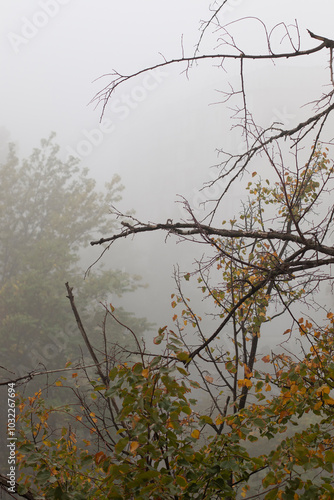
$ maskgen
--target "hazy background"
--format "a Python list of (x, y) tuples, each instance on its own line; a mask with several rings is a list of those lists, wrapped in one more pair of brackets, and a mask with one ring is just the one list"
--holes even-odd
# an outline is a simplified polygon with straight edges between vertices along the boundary
[[(93, 81), (114, 69), (125, 75), (168, 59), (181, 57), (181, 38), (186, 55), (191, 55), (199, 35), (199, 21), (210, 17), (208, 9), (209, 3), (203, 0), (133, 0), (127, 1), (101, 0), (97, 2), (85, 0), (3, 0), (1, 16), (1, 125), (9, 131), (11, 140), (18, 143), (20, 156), (27, 156), (40, 140), (55, 130), (64, 160), (69, 154), (78, 155), (100, 186), (117, 172), (126, 188), (119, 208), (124, 211), (134, 208), (139, 219), (165, 222), (167, 218), (178, 219), (184, 215), (175, 201), (183, 194), (196, 207), (199, 199), (199, 189), (204, 181), (212, 179), (211, 166), (218, 162), (216, 148), (238, 148), (238, 135), (230, 130), (229, 110), (217, 104), (222, 99), (219, 90), (227, 89), (227, 73), (206, 63), (192, 69), (186, 79), (181, 66), (168, 67), (147, 82), (143, 75), (120, 87), (104, 113), (109, 125), (107, 133), (100, 128), (101, 108), (89, 103), (96, 93), (109, 82), (108, 78)], [(250, 64), (246, 84), (250, 103), (264, 125), (276, 120), (292, 126), (302, 120), (308, 110), (301, 105), (319, 96), (326, 81), (328, 61), (322, 56), (317, 55), (298, 60)], [(127, 308), (163, 326), (172, 317), (169, 295), (173, 292), (173, 263), (178, 262), (186, 272), (195, 258), (186, 244), (177, 244), (171, 237), (166, 245), (163, 234), (119, 242), (103, 257), (106, 265), (140, 274), (150, 287), (127, 298)], [(272, 27), (283, 20), (288, 25), (297, 19), (302, 37), (302, 49), (318, 44), (309, 38), (305, 28), (333, 39), (334, 3), (329, 0), (311, 1), (299, 0), (261, 1), (229, 0), (224, 13), (226, 22), (249, 16), (258, 16)], [(230, 27), (243, 45), (245, 51), (259, 53), (265, 50), (265, 41), (255, 20), (248, 19)], [(240, 187), (233, 189), (228, 205), (222, 208), (221, 219), (231, 217), (239, 210)], [(232, 80), (237, 83), (238, 65), (229, 63), (226, 67), (231, 70)], [(86, 259), (90, 264), (98, 254), (98, 249), (92, 248)], [(207, 36), (202, 47), (216, 46), (213, 36)], [(277, 30), (277, 51), (285, 47)], [(3, 128), (2, 139), (7, 141)]]

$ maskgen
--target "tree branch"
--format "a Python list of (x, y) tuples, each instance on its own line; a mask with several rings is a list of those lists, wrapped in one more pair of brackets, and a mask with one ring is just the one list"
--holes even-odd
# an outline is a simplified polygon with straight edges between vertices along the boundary
[(267, 231), (228, 229), (219, 229), (208, 225), (189, 223), (147, 224), (141, 223), (135, 226), (126, 223), (127, 229), (112, 236), (91, 242), (91, 246), (100, 245), (104, 243), (112, 243), (118, 239), (126, 237), (130, 235), (145, 232), (151, 232), (159, 230), (165, 230), (181, 236), (188, 236), (200, 234), (204, 232), (209, 235), (213, 235), (225, 238), (244, 238), (264, 240), (272, 240), (285, 241), (302, 245), (307, 250), (311, 250), (334, 257), (334, 247), (330, 247), (322, 244), (314, 238), (307, 238), (291, 233), (276, 231)]
[[(15, 491), (16, 489), (15, 496), (13, 496), (13, 498), (17, 499), (16, 495), (19, 495), (20, 498), (24, 498), (28, 500), (38, 500), (39, 497), (33, 495), (29, 490), (25, 493), (21, 494), (17, 493), (18, 487), (19, 489), (19, 485), (16, 481), (15, 484)], [(8, 478), (7, 478), (1, 474), (0, 475), (0, 490), (4, 491), (11, 496), (12, 496), (8, 490)]]

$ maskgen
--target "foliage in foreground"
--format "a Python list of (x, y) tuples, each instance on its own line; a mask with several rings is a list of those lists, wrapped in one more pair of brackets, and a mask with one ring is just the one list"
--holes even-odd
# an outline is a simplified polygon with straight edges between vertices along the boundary
[[(265, 359), (272, 373), (255, 372), (248, 377), (253, 389), (254, 403), (233, 414), (210, 416), (197, 410), (191, 393), (199, 388), (198, 382), (192, 381), (184, 364), (177, 359), (186, 355), (180, 348), (177, 337), (170, 332), (170, 354), (174, 352), (174, 359), (155, 356), (128, 364), (117, 364), (110, 370), (108, 387), (99, 381), (95, 381), (89, 398), (107, 398), (118, 411), (113, 428), (104, 429), (106, 434), (98, 436), (101, 429), (100, 417), (87, 408), (48, 408), (40, 391), (34, 397), (20, 401), (21, 423), (22, 428), (18, 459), (22, 470), (29, 466), (34, 470), (33, 477), (26, 471), (20, 480), (21, 492), (29, 488), (50, 499), (113, 498), (157, 499), (161, 498), (204, 499), (245, 497), (251, 484), (251, 493), (266, 499), (331, 499), (334, 494), (332, 479), (334, 459), (333, 399), (334, 379), (334, 315), (329, 312), (327, 326), (316, 331), (311, 323), (300, 319), (301, 333), (308, 336), (312, 347), (302, 360), (295, 360), (285, 355), (276, 356), (272, 359)], [(70, 423), (54, 435), (49, 424), (53, 414), (65, 410)], [(274, 442), (271, 452), (254, 456), (252, 449), (257, 440)], [(82, 439), (79, 424), (89, 429), (92, 439)], [(307, 413), (309, 425), (301, 431), (300, 420)], [(277, 395), (268, 400), (269, 386), (277, 390)]]

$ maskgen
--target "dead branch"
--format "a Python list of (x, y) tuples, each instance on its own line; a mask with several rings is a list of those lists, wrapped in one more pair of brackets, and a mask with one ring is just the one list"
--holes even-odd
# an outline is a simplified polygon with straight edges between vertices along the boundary
[(101, 370), (101, 365), (97, 358), (83, 325), (77, 309), (74, 301), (74, 297), (72, 291), (73, 289), (69, 286), (68, 281), (65, 285), (68, 293), (67, 298), (68, 296), (71, 306), (72, 310), (76, 320), (79, 330), (82, 336), (86, 346), (90, 354), (95, 366), (97, 371), (103, 382), (107, 387), (109, 383), (109, 380)]
[(245, 54), (244, 52), (236, 54), (227, 53), (196, 55), (189, 57), (184, 57), (168, 60), (151, 66), (128, 75), (123, 75), (115, 70), (109, 74), (102, 75), (99, 79), (112, 76), (111, 81), (100, 91), (95, 95), (91, 102), (96, 102), (97, 105), (102, 104), (102, 110), (100, 119), (102, 120), (106, 107), (112, 95), (119, 86), (139, 76), (148, 72), (183, 63), (186, 63), (188, 67), (191, 64), (205, 60), (214, 60), (218, 59), (222, 61), (227, 59), (238, 60), (242, 59), (259, 60), (288, 59), (294, 57), (300, 57), (316, 53), (328, 47), (328, 42), (322, 40), (322, 43), (314, 48), (274, 54), (270, 52), (267, 54)]
[[(248, 238), (254, 240), (266, 240), (270, 241), (274, 240), (281, 241), (285, 241), (301, 245), (307, 250), (311, 250), (334, 257), (334, 247), (330, 247), (322, 244), (313, 238), (308, 238), (288, 232), (272, 231), (267, 231), (228, 229), (215, 228), (209, 225), (189, 223), (147, 224), (141, 223), (141, 226), (133, 226), (126, 224), (127, 229), (120, 232), (112, 236), (94, 241), (90, 243), (92, 246), (107, 243), (112, 243), (118, 239), (125, 238), (130, 235), (141, 233), (151, 232), (160, 230), (164, 230), (180, 236), (185, 236), (196, 235), (204, 233), (224, 238)], [(328, 259), (325, 264), (333, 263), (333, 259)]]

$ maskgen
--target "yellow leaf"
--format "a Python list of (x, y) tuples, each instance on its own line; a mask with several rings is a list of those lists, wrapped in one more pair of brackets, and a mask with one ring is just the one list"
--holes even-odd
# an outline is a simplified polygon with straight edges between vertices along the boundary
[(334, 315), (332, 312), (330, 312), (327, 314), (327, 318), (329, 319), (332, 319)]
[(221, 425), (223, 423), (223, 419), (221, 415), (219, 415), (215, 420), (215, 424), (217, 425)]
[(147, 368), (142, 370), (142, 375), (144, 378), (148, 378), (149, 374), (149, 369)]
[(320, 409), (322, 405), (322, 401), (318, 401), (320, 402), (316, 403), (315, 407), (314, 405), (314, 410), (316, 410)]
[(58, 386), (62, 386), (63, 385), (61, 381), (57, 381), (55, 385)]
[(291, 394), (295, 394), (298, 390), (298, 386), (296, 384), (292, 384), (290, 390)]
[(130, 444), (130, 452), (133, 453), (134, 453), (139, 446), (139, 442), (137, 441), (132, 441)]
[(172, 429), (174, 428), (173, 424), (169, 418), (166, 423), (166, 427), (168, 428), (172, 428)]
[(252, 387), (253, 384), (252, 383), (249, 379), (241, 379), (239, 380), (238, 381), (238, 387), (240, 388), (244, 386), (246, 386), (248, 388)]
[(271, 387), (267, 382), (265, 386), (265, 391), (268, 391), (266, 392), (271, 391)]
[(196, 438), (194, 439), (199, 439), (200, 433), (201, 432), (197, 429), (196, 429), (191, 433), (191, 437)]

